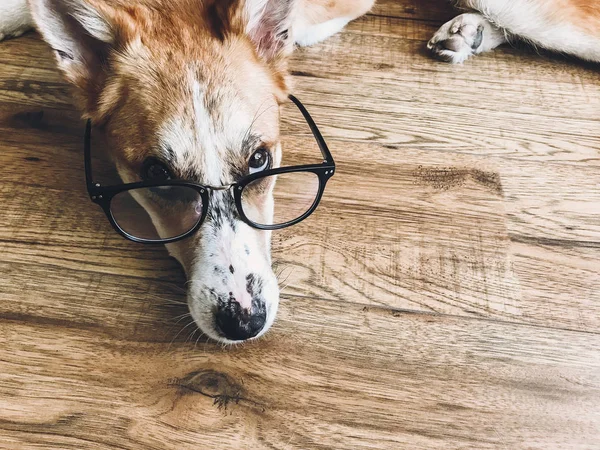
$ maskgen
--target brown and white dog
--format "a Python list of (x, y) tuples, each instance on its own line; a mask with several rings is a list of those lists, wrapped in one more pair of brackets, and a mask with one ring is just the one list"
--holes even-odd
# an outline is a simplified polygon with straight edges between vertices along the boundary
[[(281, 160), (279, 140), (279, 107), (288, 95), (286, 60), (295, 44), (308, 45), (323, 40), (371, 8), (374, 0), (2, 0), (0, 7), (0, 37), (19, 35), (34, 24), (55, 52), (58, 66), (72, 86), (85, 116), (104, 129), (113, 150), (116, 164), (124, 183), (150, 178), (155, 174), (195, 180), (203, 185), (227, 185), (249, 170), (248, 162), (256, 150), (267, 150), (275, 168)], [(271, 267), (270, 232), (255, 230), (237, 218), (230, 193), (218, 192), (211, 201), (211, 211), (200, 232), (188, 239), (167, 245), (169, 252), (182, 263), (189, 280), (188, 305), (196, 324), (207, 335), (226, 344), (241, 340), (225, 334), (216, 326), (215, 312), (221, 292), (233, 299), (249, 314), (263, 314), (262, 325), (249, 339), (266, 333), (274, 320), (279, 300), (278, 284)], [(600, 5), (593, 0), (463, 0), (458, 5), (473, 10), (442, 26), (427, 46), (436, 54), (447, 61), (461, 62), (473, 54), (490, 50), (514, 35), (549, 49), (572, 54), (587, 60), (600, 61)], [(251, 309), (258, 298), (262, 309), (258, 313)], [(149, 171), (147, 161), (155, 161)], [(254, 139), (245, 139), (250, 132)]]

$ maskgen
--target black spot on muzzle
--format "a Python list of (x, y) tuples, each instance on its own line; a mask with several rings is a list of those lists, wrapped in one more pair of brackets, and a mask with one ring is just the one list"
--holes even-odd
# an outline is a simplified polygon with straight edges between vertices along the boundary
[(253, 274), (249, 274), (246, 278), (246, 290), (253, 298), (257, 295), (262, 291), (263, 284), (263, 280), (259, 277)]
[(237, 223), (241, 220), (231, 192), (227, 191), (225, 192), (215, 192), (211, 195), (209, 211), (208, 210), (207, 221), (212, 227), (216, 231), (220, 230), (225, 225), (229, 225), (235, 233), (237, 227)]

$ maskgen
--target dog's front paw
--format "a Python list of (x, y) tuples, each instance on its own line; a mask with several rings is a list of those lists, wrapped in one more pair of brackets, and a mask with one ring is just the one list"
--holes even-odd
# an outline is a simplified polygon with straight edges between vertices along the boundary
[(19, 36), (33, 27), (33, 21), (28, 7), (27, 0), (0, 0), (0, 41), (9, 38), (17, 37)]
[(503, 32), (492, 25), (481, 14), (475, 13), (466, 13), (456, 17), (442, 26), (434, 35), (427, 45), (436, 57), (442, 60), (453, 63), (461, 63), (472, 55), (493, 49), (505, 41), (505, 36)]
[(12, 30), (5, 32), (0, 31), (0, 41), (2, 41), (6, 39), (15, 38), (20, 36), (31, 28), (30, 26), (24, 26), (24, 27), (16, 29), (17, 30)]

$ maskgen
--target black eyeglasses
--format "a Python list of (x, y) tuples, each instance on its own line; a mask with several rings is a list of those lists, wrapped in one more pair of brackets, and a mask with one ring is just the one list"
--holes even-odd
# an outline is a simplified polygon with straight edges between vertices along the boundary
[(322, 135), (308, 112), (298, 99), (291, 95), (290, 99), (299, 109), (313, 133), (323, 157), (323, 162), (319, 164), (301, 165), (266, 170), (246, 176), (234, 183), (223, 186), (207, 186), (184, 180), (169, 180), (158, 182), (147, 181), (111, 186), (103, 186), (93, 181), (91, 161), (91, 120), (87, 122), (84, 142), (85, 172), (88, 192), (92, 201), (101, 207), (115, 230), (127, 239), (141, 243), (170, 243), (187, 238), (199, 229), (207, 215), (213, 191), (231, 191), (240, 219), (252, 227), (261, 230), (275, 230), (291, 226), (307, 218), (317, 208), (328, 180), (335, 173), (335, 163)]

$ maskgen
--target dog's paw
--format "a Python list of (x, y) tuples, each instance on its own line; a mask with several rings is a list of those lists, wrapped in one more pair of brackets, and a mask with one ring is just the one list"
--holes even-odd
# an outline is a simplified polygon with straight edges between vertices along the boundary
[(33, 21), (28, 7), (27, 0), (0, 0), (0, 41), (5, 39), (17, 37), (19, 36), (33, 27)]
[(466, 13), (456, 17), (442, 26), (434, 35), (427, 45), (436, 57), (442, 60), (453, 63), (461, 63), (467, 59), (472, 55), (491, 50), (502, 43), (506, 41), (504, 33), (500, 30), (488, 22), (482, 14), (474, 13)]

